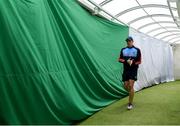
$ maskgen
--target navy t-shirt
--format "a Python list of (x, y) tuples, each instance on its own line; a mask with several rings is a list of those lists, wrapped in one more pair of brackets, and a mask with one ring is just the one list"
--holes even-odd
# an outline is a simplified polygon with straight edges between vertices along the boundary
[[(130, 47), (126, 47), (121, 49), (119, 60), (121, 62), (124, 64), (124, 70), (137, 69), (139, 65), (141, 62), (141, 53), (140, 49), (134, 46)], [(129, 59), (133, 60), (133, 62), (131, 66), (127, 63), (127, 60)]]

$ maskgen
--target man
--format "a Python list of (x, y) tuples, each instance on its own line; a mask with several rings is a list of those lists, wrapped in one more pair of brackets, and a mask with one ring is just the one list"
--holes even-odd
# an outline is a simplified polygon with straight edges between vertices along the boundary
[(141, 53), (140, 49), (136, 48), (133, 44), (133, 42), (134, 42), (132, 37), (128, 37), (126, 40), (127, 44), (127, 47), (121, 49), (119, 60), (119, 62), (123, 63), (123, 68), (124, 68), (122, 76), (122, 81), (124, 82), (124, 86), (125, 88), (129, 93), (129, 102), (127, 107), (129, 110), (133, 108), (132, 101), (133, 103), (134, 91), (134, 87), (133, 89), (134, 83), (137, 79), (137, 73), (139, 65), (141, 62)]

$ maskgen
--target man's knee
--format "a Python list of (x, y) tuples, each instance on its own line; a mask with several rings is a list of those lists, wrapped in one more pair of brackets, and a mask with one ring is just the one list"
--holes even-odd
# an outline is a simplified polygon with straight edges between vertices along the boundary
[(125, 80), (124, 85), (126, 88), (129, 84), (129, 82), (127, 81), (126, 82)]
[(126, 81), (124, 83), (124, 87), (128, 92), (129, 90), (129, 83), (130, 82)]
[(134, 80), (129, 80), (129, 84), (130, 92), (132, 90), (133, 92), (134, 88)]

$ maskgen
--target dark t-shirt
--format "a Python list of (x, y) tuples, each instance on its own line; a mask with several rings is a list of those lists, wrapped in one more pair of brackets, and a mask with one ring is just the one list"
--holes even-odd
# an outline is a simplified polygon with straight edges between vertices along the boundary
[[(123, 63), (124, 65), (124, 70), (137, 70), (139, 66), (139, 65), (141, 62), (141, 53), (140, 49), (134, 46), (130, 47), (126, 47), (121, 49), (119, 61)], [(131, 66), (127, 63), (127, 60), (129, 59), (133, 60), (133, 62)], [(124, 63), (123, 61), (124, 59)]]

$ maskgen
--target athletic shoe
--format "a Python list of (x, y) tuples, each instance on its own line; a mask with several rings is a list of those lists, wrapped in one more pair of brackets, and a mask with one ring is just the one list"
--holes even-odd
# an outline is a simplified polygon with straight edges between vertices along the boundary
[(128, 110), (130, 110), (134, 107), (133, 106), (130, 102), (127, 107)]

